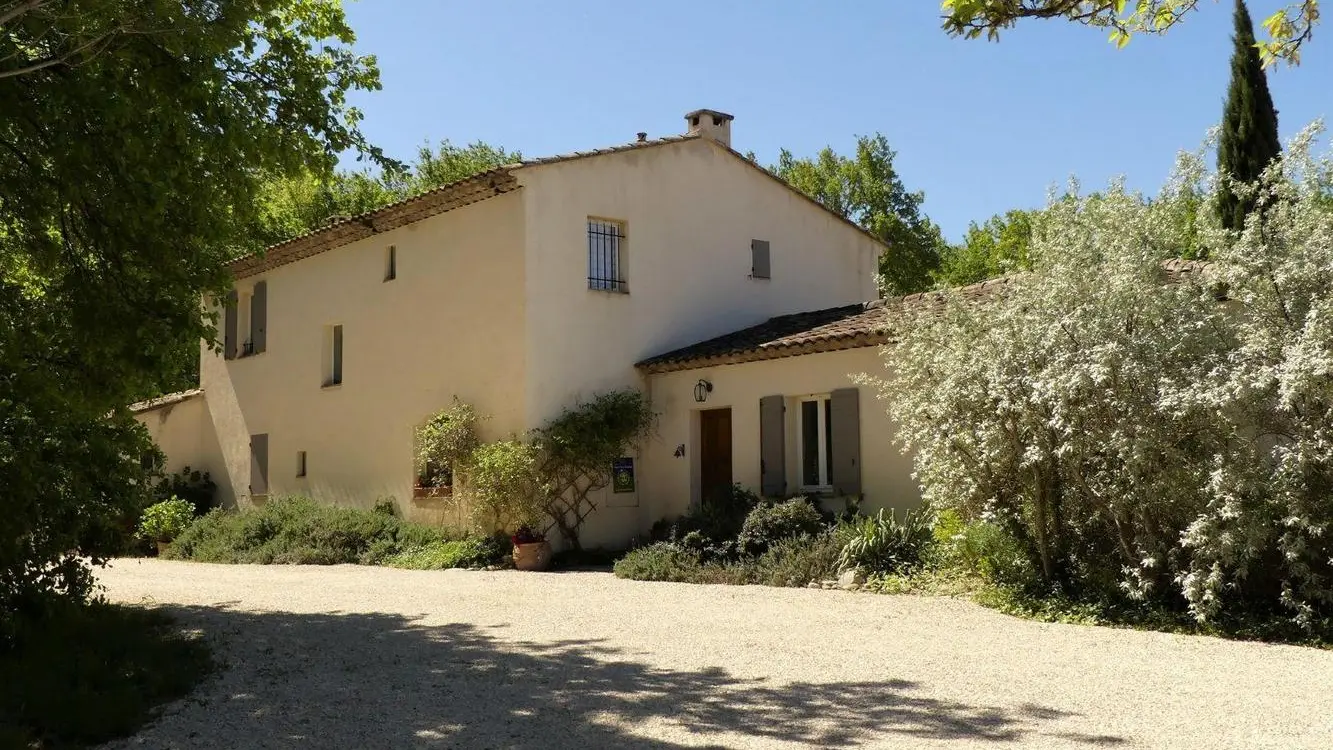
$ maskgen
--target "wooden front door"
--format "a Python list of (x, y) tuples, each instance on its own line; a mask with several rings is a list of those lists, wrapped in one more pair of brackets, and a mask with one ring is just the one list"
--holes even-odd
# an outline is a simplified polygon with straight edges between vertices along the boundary
[(732, 465), (732, 449), (731, 412), (730, 408), (705, 410), (700, 412), (700, 446), (699, 450), (701, 499), (709, 499), (719, 492), (728, 492), (733, 482)]

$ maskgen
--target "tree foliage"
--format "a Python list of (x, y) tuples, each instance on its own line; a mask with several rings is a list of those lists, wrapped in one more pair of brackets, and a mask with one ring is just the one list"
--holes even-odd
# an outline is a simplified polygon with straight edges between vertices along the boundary
[(435, 413), (415, 432), (415, 458), (419, 473), (427, 473), (433, 469), (452, 473), (470, 466), (474, 453), (481, 445), (478, 428), (481, 419), (472, 406), (454, 397), (452, 405)]
[(378, 88), (375, 60), (352, 52), (353, 35), (336, 0), (241, 0), (224, 4), (141, 0), (6, 0), (0, 3), (0, 484), (5, 511), (0, 514), (0, 612), (11, 613), (55, 592), (77, 599), (88, 593), (84, 555), (97, 560), (109, 552), (113, 534), (149, 500), (138, 457), (151, 446), (123, 406), (167, 381), (181, 349), (214, 338), (214, 321), (202, 314), (198, 296), (225, 286), (224, 262), (242, 246), (259, 213), (253, 198), (267, 175), (292, 175), (353, 148), (379, 159), (357, 128), (359, 114), (345, 102), (348, 90)]
[(933, 271), (939, 266), (943, 240), (939, 229), (921, 210), (924, 193), (908, 191), (892, 164), (896, 155), (883, 135), (857, 137), (856, 155), (852, 157), (838, 155), (830, 148), (825, 148), (814, 157), (798, 159), (789, 150), (781, 150), (778, 164), (769, 169), (796, 188), (836, 213), (854, 222), (886, 243), (889, 249), (880, 258), (881, 292), (897, 296), (931, 288)]
[(1228, 229), (1239, 230), (1244, 226), (1246, 216), (1254, 210), (1256, 198), (1251, 195), (1239, 195), (1236, 185), (1251, 185), (1259, 180), (1264, 170), (1281, 152), (1277, 115), (1255, 44), (1251, 19), (1243, 0), (1236, 0), (1234, 19), (1234, 51), (1230, 62), (1231, 74), (1218, 147), (1218, 173), (1230, 178), (1221, 182), (1217, 204), (1222, 224)]
[(991, 218), (981, 225), (970, 224), (962, 244), (948, 247), (944, 252), (940, 269), (936, 272), (936, 280), (943, 286), (963, 286), (1030, 268), (1029, 251), (1035, 222), (1042, 216), (1040, 212), (1015, 209)]
[(334, 171), (307, 169), (293, 175), (276, 177), (265, 182), (258, 195), (259, 214), (246, 250), (255, 251), (315, 230), (327, 224), (333, 217), (358, 215), (503, 165), (521, 161), (523, 155), (479, 141), (460, 148), (445, 140), (436, 145), (425, 144), (419, 148), (415, 160), (407, 165), (391, 163), (378, 170)]
[[(951, 35), (974, 39), (983, 36), (997, 41), (1001, 31), (1012, 27), (1021, 19), (1064, 19), (1110, 30), (1110, 41), (1122, 47), (1137, 33), (1164, 34), (1197, 8), (1201, 0), (942, 0), (943, 28)], [(1310, 39), (1319, 20), (1319, 0), (1297, 0), (1291, 6), (1278, 10), (1263, 22), (1271, 38), (1256, 46), (1266, 65), (1282, 58), (1298, 65), (1302, 45)]]
[(467, 463), (466, 471), (467, 497), (474, 522), (482, 532), (503, 531), (511, 534), (521, 529), (541, 528), (545, 517), (544, 495), (539, 474), (540, 456), (534, 445), (517, 439), (510, 439), (479, 445), (472, 453)]
[(1160, 264), (1180, 247), (1177, 202), (1194, 199), (1199, 184), (1212, 201), (1218, 180), (1204, 177), (1199, 156), (1186, 154), (1174, 182), (1152, 203), (1115, 185), (1096, 198), (1068, 197), (1052, 202), (1031, 247), (1032, 272), (1014, 277), (984, 304), (941, 293), (940, 303), (902, 310), (893, 330), (900, 343), (886, 351), (889, 374), (880, 384), (931, 503), (1001, 524), (1020, 542), (1045, 585), (1071, 593), (1178, 603), (1203, 621), (1248, 612), (1282, 612), (1304, 628), (1319, 629), (1333, 622), (1333, 380), (1333, 215), (1318, 183), (1331, 163), (1308, 158), (1309, 131), (1258, 190), (1266, 210), (1237, 237), (1222, 228), (1211, 212), (1200, 212), (1198, 230), (1214, 253), (1214, 264), (1168, 285)]

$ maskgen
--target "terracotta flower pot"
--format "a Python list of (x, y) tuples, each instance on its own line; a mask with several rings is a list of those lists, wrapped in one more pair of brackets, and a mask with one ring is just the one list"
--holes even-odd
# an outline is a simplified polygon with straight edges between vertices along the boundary
[(529, 571), (541, 571), (547, 569), (551, 561), (552, 551), (549, 542), (542, 541), (533, 543), (515, 544), (512, 552), (515, 569)]

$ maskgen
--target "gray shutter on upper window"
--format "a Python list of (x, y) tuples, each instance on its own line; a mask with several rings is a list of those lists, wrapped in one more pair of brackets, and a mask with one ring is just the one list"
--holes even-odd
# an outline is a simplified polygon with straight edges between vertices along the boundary
[(762, 397), (760, 401), (761, 461), (761, 494), (770, 497), (780, 497), (786, 494), (785, 454), (786, 456), (784, 431), (785, 413), (784, 397), (780, 395)]
[(266, 291), (266, 281), (260, 281), (255, 284), (251, 301), (251, 321), (253, 352), (257, 354), (266, 351), (267, 296)]
[(770, 259), (770, 243), (765, 240), (754, 239), (752, 242), (752, 268), (751, 277), (757, 278), (767, 279), (771, 277)]
[(251, 452), (252, 456), (251, 467), (250, 489), (251, 495), (263, 495), (268, 493), (268, 434), (256, 434), (251, 436)]
[(227, 294), (224, 304), (224, 359), (235, 359), (237, 355), (237, 332), (238, 320), (237, 315), (238, 293), (233, 290)]
[(859, 404), (859, 390), (855, 388), (835, 389), (830, 395), (830, 449), (832, 458), (831, 482), (836, 493), (842, 495), (860, 495), (862, 486), (861, 478)]

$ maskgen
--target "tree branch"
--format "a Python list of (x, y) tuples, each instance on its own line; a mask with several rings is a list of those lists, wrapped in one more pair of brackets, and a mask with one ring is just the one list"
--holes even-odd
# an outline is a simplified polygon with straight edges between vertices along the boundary
[(21, 2), (11, 8), (0, 13), (0, 27), (31, 11), (38, 9), (52, 0), (27, 0), (27, 2)]
[[(63, 63), (78, 55), (90, 47), (107, 41), (115, 34), (122, 30), (118, 29), (100, 35), (74, 49), (57, 56), (47, 58), (23, 67), (9, 70), (0, 71), (0, 80), (28, 74)], [(102, 50), (97, 50), (92, 53), (91, 57), (95, 55)]]

